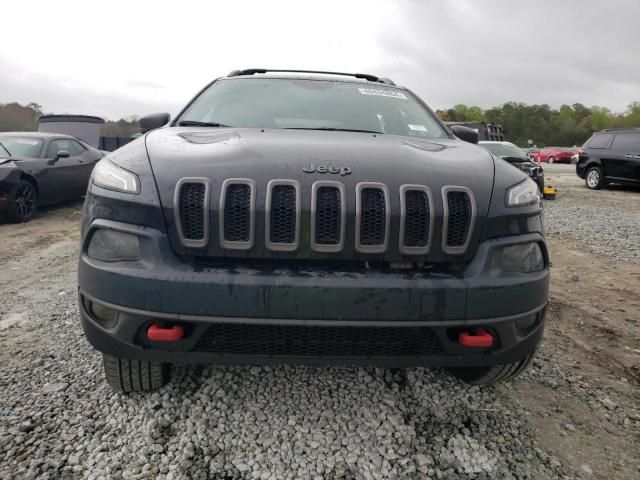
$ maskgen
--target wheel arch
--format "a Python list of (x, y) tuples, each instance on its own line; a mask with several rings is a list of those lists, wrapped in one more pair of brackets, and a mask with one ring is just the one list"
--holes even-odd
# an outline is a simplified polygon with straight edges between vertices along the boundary
[(584, 169), (585, 174), (590, 168), (594, 167), (598, 167), (602, 170), (603, 176), (606, 176), (606, 171), (603, 162), (598, 158), (596, 159), (589, 159), (586, 163)]
[(37, 193), (40, 194), (39, 185), (36, 179), (31, 175), (27, 173), (23, 172), (21, 172), (20, 176), (20, 180), (26, 181), (32, 184), (36, 190)]

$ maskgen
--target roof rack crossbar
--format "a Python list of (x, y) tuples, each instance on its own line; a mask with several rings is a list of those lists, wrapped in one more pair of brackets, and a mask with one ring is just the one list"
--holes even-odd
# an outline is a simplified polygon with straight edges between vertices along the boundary
[(390, 79), (377, 77), (373, 75), (360, 73), (351, 73), (327, 71), (304, 70), (290, 69), (274, 69), (252, 68), (253, 69), (235, 70), (229, 73), (227, 77), (231, 77), (243, 75), (249, 75), (269, 73), (293, 73), (316, 74), (336, 75), (345, 76), (349, 76), (373, 82), (384, 83), (395, 85)]

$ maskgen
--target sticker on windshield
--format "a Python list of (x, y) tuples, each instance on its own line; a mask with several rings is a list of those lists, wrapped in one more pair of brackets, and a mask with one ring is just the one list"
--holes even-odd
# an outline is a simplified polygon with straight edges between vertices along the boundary
[(428, 129), (423, 125), (408, 124), (408, 128), (413, 131), (428, 132)]
[(374, 88), (358, 88), (360, 94), (365, 95), (369, 95), (389, 97), (402, 99), (407, 101), (407, 98), (405, 94), (401, 92), (390, 90)]

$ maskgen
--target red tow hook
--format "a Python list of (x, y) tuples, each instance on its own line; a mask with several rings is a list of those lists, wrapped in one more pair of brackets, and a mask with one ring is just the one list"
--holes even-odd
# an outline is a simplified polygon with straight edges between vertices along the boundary
[(184, 335), (184, 328), (180, 325), (171, 325), (165, 326), (158, 324), (153, 324), (148, 327), (147, 334), (148, 339), (152, 341), (167, 342), (171, 342), (178, 341), (182, 339)]
[(472, 334), (469, 332), (464, 331), (459, 334), (459, 343), (465, 347), (476, 348), (484, 348), (491, 347), (494, 341), (493, 336), (483, 328), (479, 328)]

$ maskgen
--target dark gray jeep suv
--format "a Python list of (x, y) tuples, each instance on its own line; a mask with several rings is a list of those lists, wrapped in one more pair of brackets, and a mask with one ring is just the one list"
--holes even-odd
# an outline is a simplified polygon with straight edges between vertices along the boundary
[[(171, 362), (246, 364), (289, 362), (312, 364), (341, 363), (395, 367), (442, 366), (467, 383), (487, 384), (514, 376), (526, 367), (542, 336), (550, 273), (538, 187), (528, 176), (475, 145), (477, 133), (460, 126), (447, 127), (410, 90), (371, 75), (252, 69), (233, 73), (206, 86), (169, 125), (155, 129), (98, 162), (86, 196), (79, 267), (79, 294), (82, 323), (89, 342), (102, 352), (109, 385), (121, 391), (151, 390), (168, 382)], [(168, 122), (168, 114), (145, 118), (146, 127), (159, 127)]]

